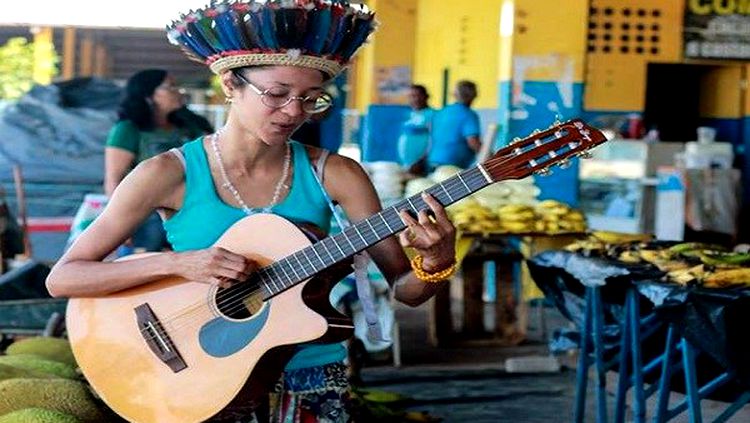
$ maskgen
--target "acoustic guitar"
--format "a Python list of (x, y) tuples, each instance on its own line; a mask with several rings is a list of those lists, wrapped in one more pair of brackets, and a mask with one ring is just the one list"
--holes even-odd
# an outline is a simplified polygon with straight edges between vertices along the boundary
[[(104, 297), (70, 299), (67, 312), (67, 329), (75, 356), (85, 376), (102, 399), (116, 412), (129, 421), (140, 423), (187, 423), (204, 421), (237, 404), (252, 408), (278, 377), (299, 343), (334, 342), (351, 336), (353, 328), (351, 320), (334, 309), (328, 301), (330, 286), (352, 270), (346, 263), (353, 255), (406, 228), (397, 212), (405, 209), (413, 213), (429, 208), (418, 194), (387, 208), (339, 233), (314, 243), (294, 224), (276, 215), (258, 214), (243, 218), (228, 229), (215, 244), (259, 262), (262, 268), (246, 280), (224, 288), (173, 277), (124, 290)], [(426, 190), (442, 204), (447, 206), (497, 181), (520, 178), (547, 172), (550, 166), (587, 154), (587, 150), (606, 141), (604, 134), (575, 118), (534, 133), (499, 150), (484, 162), (461, 172)]]

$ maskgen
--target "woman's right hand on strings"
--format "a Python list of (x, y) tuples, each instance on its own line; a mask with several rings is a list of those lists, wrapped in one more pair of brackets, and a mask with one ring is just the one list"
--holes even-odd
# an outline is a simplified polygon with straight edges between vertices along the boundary
[(177, 253), (178, 263), (177, 275), (192, 281), (216, 285), (226, 288), (235, 282), (246, 280), (250, 275), (258, 269), (258, 263), (243, 256), (220, 247), (211, 247), (206, 249)]

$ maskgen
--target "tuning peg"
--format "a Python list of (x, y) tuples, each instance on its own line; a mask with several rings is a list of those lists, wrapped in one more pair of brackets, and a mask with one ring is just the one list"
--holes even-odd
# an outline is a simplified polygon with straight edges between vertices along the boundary
[(561, 169), (565, 169), (569, 168), (572, 164), (569, 159), (562, 159), (558, 164)]
[(513, 154), (516, 155), (520, 155), (522, 152), (523, 151), (519, 148), (515, 148), (513, 151)]
[(548, 168), (542, 168), (535, 172), (534, 174), (538, 176), (548, 176), (552, 174), (554, 172)]
[(589, 159), (593, 157), (593, 155), (590, 151), (586, 150), (577, 155), (579, 158), (584, 159)]
[(515, 144), (521, 141), (521, 138), (517, 137), (516, 137), (512, 139), (509, 144)]
[(531, 134), (534, 135), (536, 135), (540, 133), (542, 131), (538, 129), (534, 129), (536, 130), (533, 130)]

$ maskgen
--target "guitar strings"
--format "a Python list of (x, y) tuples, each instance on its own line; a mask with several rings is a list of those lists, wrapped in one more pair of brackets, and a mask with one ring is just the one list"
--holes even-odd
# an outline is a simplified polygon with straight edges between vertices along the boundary
[[(222, 313), (227, 314), (231, 314), (249, 306), (259, 308), (263, 306), (264, 301), (256, 299), (252, 301), (253, 295), (265, 287), (268, 291), (268, 286), (261, 283), (246, 289), (238, 289), (236, 293), (230, 294), (225, 294), (222, 298), (221, 291), (216, 297), (217, 303), (221, 301), (227, 302), (236, 300), (236, 304)], [(164, 328), (179, 317), (187, 317), (194, 312), (201, 311), (203, 303), (199, 302), (192, 306), (189, 306), (180, 313), (164, 320), (164, 322), (160, 322)], [(484, 168), (494, 172), (508, 163), (505, 162), (514, 158), (510, 157), (505, 160), (493, 160), (483, 163)], [(558, 161), (571, 155), (581, 149), (579, 144), (578, 148), (571, 149), (559, 155), (555, 161)], [(456, 186), (465, 182), (473, 182), (469, 180), (462, 182), (459, 178), (446, 181), (444, 186), (452, 185)], [(187, 325), (181, 326), (171, 326), (173, 331), (180, 330)], [(298, 269), (304, 272), (306, 268), (298, 258), (300, 265)], [(554, 163), (546, 162), (538, 166), (543, 167), (549, 166)], [(375, 223), (381, 229), (387, 225)], [(293, 269), (298, 267), (290, 263)], [(247, 301), (248, 297), (252, 299), (249, 303)], [(288, 259), (293, 253), (283, 259)], [(262, 269), (267, 269), (271, 266), (264, 268)], [(143, 332), (148, 329), (142, 329)]]
[[(236, 301), (236, 304), (225, 311), (221, 311), (225, 314), (230, 314), (248, 307), (260, 309), (263, 305), (264, 301), (252, 297), (260, 290), (264, 288), (262, 279), (260, 284), (249, 289), (238, 289), (236, 293), (232, 294), (225, 294), (219, 293), (216, 298), (217, 303), (222, 302)], [(517, 156), (500, 160), (496, 159), (483, 163), (484, 168), (494, 173), (498, 169), (506, 166), (508, 162)], [(550, 157), (550, 159), (556, 162), (573, 154), (582, 149), (580, 143), (576, 148), (572, 148), (560, 154), (556, 157)], [(454, 186), (459, 185), (460, 180), (445, 181), (447, 186), (453, 184)], [(546, 167), (555, 164), (549, 161), (534, 167)], [(386, 225), (377, 223), (373, 226), (378, 226), (380, 230)], [(533, 147), (532, 149), (521, 152), (519, 155), (533, 151)], [(299, 269), (305, 271), (304, 265), (300, 265)], [(533, 166), (529, 166), (529, 170), (533, 169)], [(289, 264), (294, 268), (297, 266)], [(264, 287), (268, 288), (267, 283)], [(200, 302), (197, 307), (200, 308)], [(184, 316), (185, 312), (180, 315)], [(192, 307), (188, 307), (188, 311)], [(468, 182), (473, 182), (469, 179)]]
[[(223, 302), (236, 301), (236, 303), (227, 310), (221, 312), (224, 314), (231, 314), (249, 306), (259, 309), (263, 306), (264, 300), (253, 299), (254, 295), (265, 287), (268, 290), (267, 284), (264, 285), (261, 278), (261, 282), (247, 289), (237, 289), (236, 293), (222, 295), (221, 291), (216, 297), (216, 302), (225, 301)], [(164, 329), (170, 327), (171, 331), (175, 332), (191, 326), (192, 321), (188, 321), (184, 324), (180, 326), (171, 324), (178, 318), (185, 318), (204, 310), (211, 311), (211, 307), (203, 308), (204, 303), (198, 302), (193, 305), (188, 307), (176, 315), (159, 322)], [(489, 163), (484, 163), (483, 166), (488, 170), (493, 172), (507, 164), (506, 161), (493, 160)], [(578, 148), (571, 149), (559, 155), (554, 161), (558, 161), (573, 154), (581, 149), (579, 144)], [(445, 181), (445, 186), (452, 184), (456, 186), (465, 182), (475, 182), (470, 179), (463, 181), (458, 179)], [(385, 223), (377, 224), (373, 225), (382, 229), (387, 226)], [(299, 260), (300, 265), (298, 270), (305, 271), (304, 264)], [(268, 274), (270, 266), (259, 270)], [(546, 162), (540, 166), (546, 167), (554, 163)], [(284, 258), (278, 261), (288, 259), (295, 252)], [(297, 267), (290, 262), (289, 265), (293, 268)], [(151, 336), (152, 339), (158, 336), (158, 334)], [(144, 332), (149, 329), (140, 329)], [(248, 304), (247, 299), (251, 299)], [(507, 159), (511, 161), (512, 157)]]
[[(241, 310), (247, 307), (246, 299), (250, 298), (260, 290), (268, 286), (260, 283), (248, 288), (238, 289), (233, 294), (226, 291), (220, 292), (216, 297), (216, 303), (236, 301), (236, 304), (230, 305), (229, 309), (221, 311), (224, 314), (231, 314)], [(169, 328), (174, 331), (180, 330), (187, 325), (171, 325), (175, 320), (187, 318), (206, 310), (211, 310), (211, 307), (203, 307), (208, 303), (202, 302), (197, 302), (159, 321), (163, 328), (171, 327)], [(444, 185), (448, 190), (464, 184), (459, 179), (444, 181)], [(265, 301), (257, 299), (250, 302), (250, 306), (260, 309)], [(382, 229), (391, 229), (383, 222), (380, 223), (376, 222), (373, 225), (377, 232)], [(289, 262), (289, 266), (302, 271), (305, 270), (304, 266), (296, 266)], [(271, 266), (267, 266), (258, 271), (262, 272)], [(147, 332), (149, 328), (143, 328), (140, 332)], [(476, 178), (481, 178), (481, 173), (473, 177)], [(287, 259), (292, 254), (276, 262)], [(467, 178), (466, 182), (475, 182)]]

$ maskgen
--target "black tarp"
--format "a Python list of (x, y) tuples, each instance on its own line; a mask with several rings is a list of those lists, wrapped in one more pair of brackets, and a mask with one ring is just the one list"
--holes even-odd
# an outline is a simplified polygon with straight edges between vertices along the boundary
[(722, 367), (735, 373), (738, 380), (750, 389), (750, 339), (746, 326), (750, 321), (750, 289), (714, 289), (695, 287), (686, 287), (669, 284), (642, 283), (638, 285), (639, 292), (653, 302), (660, 317), (669, 322), (697, 349), (707, 354)]

